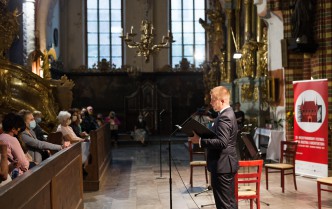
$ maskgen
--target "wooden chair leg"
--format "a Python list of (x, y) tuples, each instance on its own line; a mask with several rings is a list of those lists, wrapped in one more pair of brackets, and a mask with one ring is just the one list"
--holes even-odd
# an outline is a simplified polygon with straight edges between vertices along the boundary
[(295, 173), (295, 169), (293, 169), (293, 178), (295, 189), (296, 191), (297, 189), (296, 178)]
[(268, 169), (266, 166), (265, 170), (266, 180), (266, 188), (268, 191)]
[(207, 167), (205, 165), (205, 172), (206, 184), (208, 184), (208, 178)]
[(193, 168), (191, 165), (190, 170), (190, 186), (193, 187)]
[[(258, 196), (256, 200), (256, 208), (259, 209), (260, 209), (260, 197)], [(260, 194), (259, 193), (259, 195), (260, 195)]]
[(317, 186), (318, 200), (318, 209), (321, 209), (321, 186), (320, 182), (317, 182)]
[(284, 170), (281, 170), (281, 181), (282, 193), (284, 193), (284, 176), (285, 178), (284, 174)]

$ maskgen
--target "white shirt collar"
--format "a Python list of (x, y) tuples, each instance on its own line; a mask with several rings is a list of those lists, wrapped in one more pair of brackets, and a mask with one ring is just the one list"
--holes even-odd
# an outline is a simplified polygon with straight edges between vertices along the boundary
[(225, 107), (218, 113), (221, 113), (226, 109), (230, 107), (229, 105)]

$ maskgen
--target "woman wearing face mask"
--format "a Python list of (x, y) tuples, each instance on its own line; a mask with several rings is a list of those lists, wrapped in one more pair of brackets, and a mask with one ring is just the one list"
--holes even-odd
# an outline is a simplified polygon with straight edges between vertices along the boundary
[(75, 109), (77, 108), (69, 110), (69, 112), (71, 115), (71, 122), (70, 126), (73, 130), (76, 135), (77, 136), (82, 138), (86, 138), (90, 136), (85, 132), (82, 132), (81, 123), (80, 113), (79, 109)]
[[(58, 120), (60, 124), (57, 129), (57, 131), (62, 132), (64, 139), (64, 140), (69, 142), (72, 143), (84, 141), (84, 139), (77, 136), (70, 125), (71, 125), (71, 115), (69, 112), (65, 111), (60, 111), (57, 117)], [(76, 119), (77, 121), (77, 118)]]
[(38, 140), (34, 131), (33, 130), (36, 126), (36, 121), (35, 121), (32, 113), (28, 110), (20, 110), (18, 114), (22, 117), (26, 125), (25, 129), (22, 133), (21, 138), (22, 140), (25, 144), (27, 146), (28, 152), (32, 158), (33, 162), (37, 163), (38, 164), (43, 160), (42, 157), (42, 152), (47, 150), (51, 150), (58, 151), (68, 146), (68, 143), (61, 145), (54, 144), (43, 141)]
[[(10, 162), (9, 167), (9, 175), (15, 168), (18, 173), (15, 175), (20, 175), (27, 171), (29, 168), (29, 161), (26, 156), (19, 142), (15, 136), (16, 136), (20, 133), (21, 128), (25, 126), (24, 123), (23, 119), (19, 116), (13, 113), (9, 113), (4, 116), (2, 123), (4, 132), (0, 135), (0, 142), (3, 144), (7, 145), (7, 153), (8, 161)], [(7, 176), (9, 180), (6, 181), (11, 181), (11, 176)]]

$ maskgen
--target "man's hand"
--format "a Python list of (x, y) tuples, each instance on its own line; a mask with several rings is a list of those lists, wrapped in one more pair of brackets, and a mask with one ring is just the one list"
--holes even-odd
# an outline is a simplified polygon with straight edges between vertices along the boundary
[(193, 131), (194, 136), (190, 137), (189, 136), (189, 141), (190, 139), (192, 143), (195, 144), (199, 144), (200, 137), (194, 132)]

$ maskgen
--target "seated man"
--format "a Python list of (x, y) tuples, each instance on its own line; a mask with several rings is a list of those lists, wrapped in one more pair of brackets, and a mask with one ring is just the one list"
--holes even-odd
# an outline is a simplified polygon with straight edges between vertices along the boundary
[(38, 140), (34, 131), (32, 130), (34, 129), (36, 125), (36, 121), (34, 119), (32, 112), (31, 112), (27, 110), (23, 110), (19, 111), (19, 114), (23, 119), (26, 125), (25, 129), (22, 133), (22, 140), (26, 145), (28, 149), (28, 152), (32, 158), (33, 161), (37, 164), (38, 164), (43, 160), (42, 157), (42, 152), (46, 150), (51, 150), (58, 151), (69, 146), (69, 143), (64, 143), (63, 145), (59, 145), (50, 143), (43, 141)]
[(42, 113), (39, 111), (34, 111), (33, 114), (33, 116), (36, 122), (36, 127), (32, 130), (35, 132), (37, 139), (42, 141), (46, 141), (47, 138), (45, 136), (49, 135), (48, 134), (46, 131), (41, 128), (39, 124), (42, 120)]

